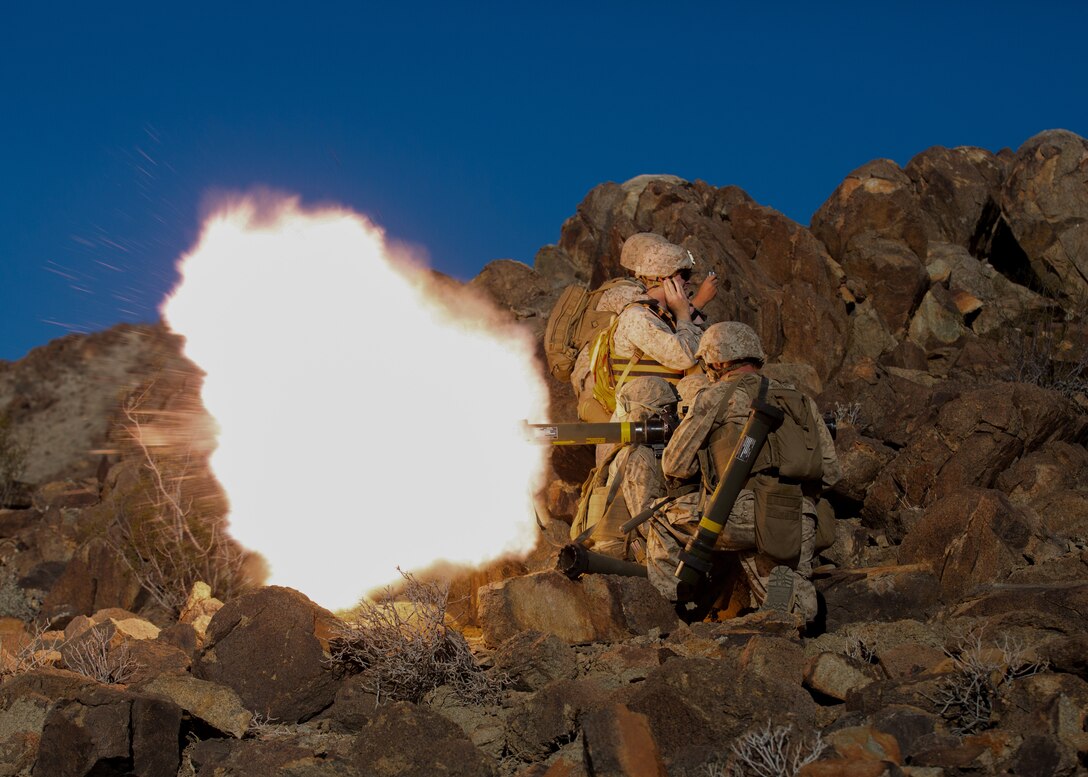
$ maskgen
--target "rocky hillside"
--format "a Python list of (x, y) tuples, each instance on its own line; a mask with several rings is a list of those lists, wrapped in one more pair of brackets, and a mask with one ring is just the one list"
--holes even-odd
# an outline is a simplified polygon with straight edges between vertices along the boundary
[[(197, 400), (200, 375), (178, 355), (177, 341), (157, 328), (129, 327), (57, 341), (0, 370), (0, 775), (516, 775), (523, 777), (682, 775), (1068, 775), (1088, 773), (1088, 141), (1069, 132), (1049, 130), (1015, 151), (932, 148), (901, 167), (878, 159), (849, 174), (805, 228), (737, 189), (657, 176), (595, 187), (531, 266), (508, 260), (493, 261), (471, 283), (539, 335), (557, 294), (569, 283), (595, 284), (619, 274), (619, 247), (630, 233), (653, 230), (693, 251), (699, 274), (715, 269), (723, 288), (707, 311), (712, 320), (740, 319), (757, 328), (773, 360), (769, 369), (807, 390), (840, 420), (836, 444), (846, 475), (832, 495), (839, 535), (816, 582), (824, 603), (818, 628), (759, 613), (684, 625), (644, 580), (599, 575), (572, 582), (550, 569), (592, 454), (556, 448), (546, 500), (550, 515), (537, 553), (452, 579), (451, 605), (441, 583), (411, 578), (385, 603), (333, 615), (291, 589), (261, 586), (261, 566), (221, 532), (222, 495), (206, 471), (207, 419)], [(553, 417), (574, 418), (569, 386), (552, 383)]]

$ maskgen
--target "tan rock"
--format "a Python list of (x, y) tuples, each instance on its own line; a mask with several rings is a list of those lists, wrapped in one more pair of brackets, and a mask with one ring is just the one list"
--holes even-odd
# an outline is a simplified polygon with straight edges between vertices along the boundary
[(527, 629), (554, 635), (571, 644), (596, 641), (613, 641), (648, 632), (653, 627), (667, 632), (679, 623), (672, 608), (644, 578), (624, 577), (609, 575), (586, 575), (578, 581), (572, 581), (554, 570), (505, 580), (482, 587), (479, 592), (480, 621), (485, 642), (492, 647)]
[(615, 704), (602, 709), (589, 712), (581, 721), (584, 744), (588, 762), (592, 764), (594, 777), (667, 777), (664, 763), (646, 716), (633, 712), (621, 704)]
[(160, 675), (141, 685), (141, 691), (171, 700), (185, 711), (216, 729), (240, 739), (248, 728), (254, 714), (244, 707), (237, 693), (225, 686), (186, 675)]
[(858, 726), (837, 730), (828, 737), (835, 750), (841, 757), (853, 760), (864, 760), (888, 762), (902, 765), (903, 759), (898, 742), (894, 736), (868, 726)]
[(840, 654), (825, 652), (812, 657), (806, 663), (804, 671), (804, 685), (809, 688), (831, 698), (845, 701), (851, 693), (875, 682), (880, 678), (879, 671), (873, 667)]

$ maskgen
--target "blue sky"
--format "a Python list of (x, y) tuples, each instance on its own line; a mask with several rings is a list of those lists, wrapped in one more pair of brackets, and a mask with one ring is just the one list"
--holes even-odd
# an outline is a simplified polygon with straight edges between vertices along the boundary
[(1088, 3), (947, 3), (743, 3), (550, 3), (526, 10), (517, 4), (220, 3), (59, 3), (5, 7), (0, 33), (0, 359), (14, 360), (56, 336), (155, 318), (158, 304), (174, 282), (175, 260), (195, 239), (203, 206), (215, 192), (267, 187), (300, 194), (306, 203), (336, 202), (368, 214), (394, 237), (425, 248), (435, 268), (466, 279), (496, 257), (531, 262), (539, 246), (557, 241), (562, 223), (594, 185), (647, 173), (670, 173), (720, 186), (733, 184), (804, 224), (847, 173), (874, 158), (887, 157), (901, 164), (931, 145), (1014, 148), (1040, 130), (1061, 127), (1088, 136), (1087, 61), (1082, 53)]

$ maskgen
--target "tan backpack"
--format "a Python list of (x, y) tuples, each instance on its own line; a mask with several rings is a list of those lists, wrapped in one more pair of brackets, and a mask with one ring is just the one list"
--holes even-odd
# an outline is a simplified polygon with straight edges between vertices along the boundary
[[(744, 384), (750, 396), (765, 396), (767, 402), (783, 411), (784, 419), (780, 427), (772, 432), (752, 468), (756, 472), (772, 467), (777, 469), (779, 476), (801, 481), (819, 481), (823, 475), (823, 462), (819, 429), (818, 425), (824, 420), (811, 412), (805, 395), (797, 389), (785, 386), (770, 387), (768, 380), (757, 374), (749, 374), (739, 378), (722, 398), (723, 406), (728, 403), (737, 386)], [(712, 457), (715, 462), (725, 461), (731, 454), (736, 441), (736, 435), (723, 435), (712, 444)]]
[(598, 302), (604, 292), (620, 284), (637, 284), (634, 280), (627, 278), (617, 278), (606, 282), (592, 292), (577, 284), (569, 286), (565, 289), (549, 314), (544, 336), (544, 348), (550, 374), (556, 379), (564, 382), (569, 380), (580, 350), (589, 343), (600, 333), (608, 328), (617, 314), (597, 309)]

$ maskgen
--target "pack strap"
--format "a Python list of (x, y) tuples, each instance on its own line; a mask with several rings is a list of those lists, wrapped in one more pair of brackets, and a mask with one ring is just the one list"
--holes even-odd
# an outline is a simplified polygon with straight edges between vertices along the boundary
[[(615, 478), (606, 496), (605, 507), (605, 512), (614, 500), (621, 484), (629, 457), (629, 455), (622, 460), (618, 466)], [(577, 544), (583, 544), (585, 540), (589, 538), (596, 526), (594, 525), (586, 528), (573, 542)], [(606, 462), (602, 463), (601, 470), (607, 472), (608, 467), (613, 459), (617, 458), (619, 454), (626, 446), (616, 449)]]

